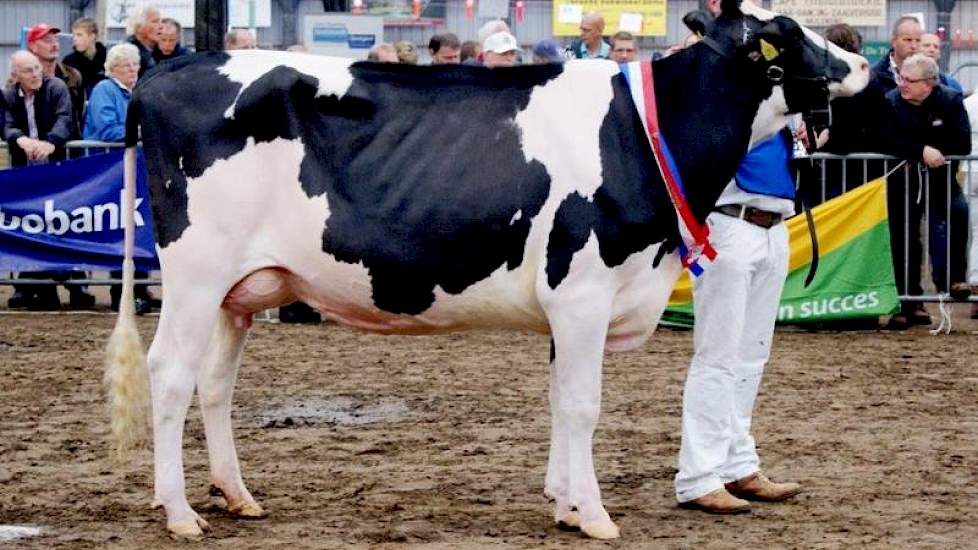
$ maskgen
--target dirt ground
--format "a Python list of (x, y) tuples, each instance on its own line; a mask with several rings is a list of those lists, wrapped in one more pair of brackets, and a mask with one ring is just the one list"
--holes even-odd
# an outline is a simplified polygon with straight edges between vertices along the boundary
[[(676, 508), (671, 485), (678, 448), (682, 381), (690, 358), (691, 332), (662, 330), (640, 351), (606, 356), (603, 412), (595, 443), (596, 464), (606, 506), (622, 529), (620, 541), (587, 541), (552, 525), (550, 505), (542, 493), (548, 446), (547, 374), (548, 340), (544, 336), (506, 332), (474, 332), (432, 337), (377, 336), (331, 325), (299, 326), (257, 322), (247, 349), (235, 397), (234, 422), (246, 483), (271, 515), (263, 521), (237, 521), (226, 517), (207, 491), (207, 467), (200, 413), (194, 407), (186, 429), (185, 456), (189, 501), (213, 526), (203, 542), (177, 543), (167, 538), (162, 511), (150, 509), (152, 477), (150, 452), (119, 468), (107, 458), (107, 422), (101, 380), (101, 351), (115, 318), (104, 313), (37, 314), (0, 312), (0, 525), (39, 526), (41, 536), (0, 543), (13, 548), (100, 548), (223, 547), (230, 548), (447, 547), (776, 548), (978, 548), (978, 388), (976, 324), (962, 319), (951, 336), (931, 336), (922, 328), (903, 333), (779, 331), (759, 401), (754, 430), (765, 469), (773, 478), (802, 481), (807, 491), (787, 504), (756, 505), (749, 516), (716, 517)], [(138, 321), (147, 344), (158, 319), (152, 315)]]

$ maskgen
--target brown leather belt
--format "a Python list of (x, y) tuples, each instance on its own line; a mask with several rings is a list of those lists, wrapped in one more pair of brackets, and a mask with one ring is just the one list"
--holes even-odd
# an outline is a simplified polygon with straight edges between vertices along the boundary
[(783, 218), (780, 213), (766, 211), (743, 205), (729, 204), (727, 205), (716, 206), (715, 210), (726, 215), (742, 219), (747, 222), (758, 226), (767, 229), (782, 222)]

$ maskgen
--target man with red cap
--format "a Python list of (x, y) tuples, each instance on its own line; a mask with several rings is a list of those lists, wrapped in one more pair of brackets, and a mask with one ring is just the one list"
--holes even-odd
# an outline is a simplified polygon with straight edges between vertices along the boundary
[(65, 82), (68, 88), (72, 106), (72, 118), (71, 139), (81, 139), (81, 128), (84, 119), (85, 93), (83, 80), (80, 72), (76, 69), (59, 62), (60, 48), (57, 35), (61, 32), (59, 28), (43, 23), (39, 23), (30, 28), (27, 34), (27, 48), (40, 62), (43, 74), (49, 78), (57, 78)]
[[(45, 23), (37, 23), (29, 29), (27, 35), (27, 48), (37, 59), (40, 64), (43, 76), (47, 79), (58, 79), (64, 82), (67, 88), (71, 106), (71, 121), (69, 139), (81, 139), (81, 131), (84, 119), (86, 96), (84, 81), (80, 71), (59, 61), (60, 55), (60, 45), (58, 40), (59, 28)], [(83, 309), (92, 307), (95, 302), (94, 296), (90, 294), (85, 286), (74, 285), (68, 286), (72, 308)], [(46, 274), (56, 279), (86, 278), (86, 273), (75, 271), (63, 271)], [(65, 150), (59, 147), (59, 153), (64, 154)]]

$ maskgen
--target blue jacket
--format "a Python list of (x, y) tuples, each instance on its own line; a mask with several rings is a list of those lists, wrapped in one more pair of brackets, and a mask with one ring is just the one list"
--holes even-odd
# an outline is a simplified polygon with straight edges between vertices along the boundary
[(93, 89), (88, 104), (83, 131), (83, 139), (113, 142), (119, 142), (124, 141), (126, 115), (130, 99), (130, 92), (124, 89), (114, 80), (110, 78), (99, 82)]

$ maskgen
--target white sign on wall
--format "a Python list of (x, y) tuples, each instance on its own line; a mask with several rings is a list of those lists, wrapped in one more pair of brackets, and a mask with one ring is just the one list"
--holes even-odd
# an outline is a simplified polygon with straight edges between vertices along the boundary
[(162, 17), (175, 19), (185, 28), (193, 28), (195, 19), (195, 9), (194, 0), (106, 0), (106, 28), (127, 28), (130, 17), (136, 13), (143, 5), (152, 5), (158, 8)]
[(366, 59), (370, 47), (383, 41), (384, 31), (382, 16), (375, 16), (340, 14), (308, 14), (303, 17), (303, 43), (311, 53), (360, 59)]
[(791, 17), (801, 24), (808, 26), (826, 26), (838, 23), (846, 23), (853, 26), (886, 26), (887, 7), (886, 0), (772, 0), (771, 9), (778, 13)]
[(230, 26), (235, 27), (249, 28), (256, 27), (271, 27), (271, 4), (270, 0), (228, 0), (229, 17)]

